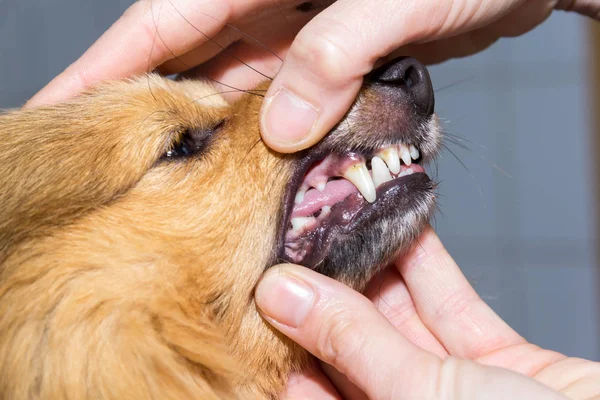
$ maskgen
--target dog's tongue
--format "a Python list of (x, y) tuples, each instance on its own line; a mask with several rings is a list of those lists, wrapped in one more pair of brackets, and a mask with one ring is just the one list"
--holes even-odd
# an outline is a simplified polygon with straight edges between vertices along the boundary
[(343, 178), (330, 181), (328, 181), (323, 191), (312, 188), (307, 191), (301, 203), (295, 204), (290, 218), (310, 216), (327, 206), (331, 207), (335, 204), (342, 201), (349, 196), (358, 192), (357, 188), (349, 181)]

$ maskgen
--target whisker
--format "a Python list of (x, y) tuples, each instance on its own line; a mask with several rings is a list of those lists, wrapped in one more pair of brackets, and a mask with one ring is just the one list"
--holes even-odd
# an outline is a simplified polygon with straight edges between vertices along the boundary
[[(465, 150), (470, 152), (471, 154), (475, 155), (483, 161), (502, 174), (510, 179), (513, 179), (513, 176), (511, 175), (495, 163), (494, 163), (489, 160), (483, 155), (475, 151), (462, 143), (459, 142), (460, 138), (455, 135), (452, 135), (448, 133), (445, 133), (446, 139), (449, 142)], [(488, 150), (484, 145), (479, 145), (486, 150)], [(465, 139), (461, 140), (472, 143), (471, 141)], [(475, 145), (477, 143), (473, 143)]]
[(471, 178), (478, 189), (478, 191), (480, 195), (481, 196), (485, 206), (487, 209), (487, 204), (485, 201), (485, 197), (483, 191), (481, 187), (477, 182), (474, 175), (471, 172), (463, 161), (445, 144), (441, 144), (460, 164)]
[(462, 136), (448, 132), (444, 132), (444, 136), (453, 138), (457, 141), (467, 142), (468, 143), (475, 146), (479, 147), (484, 150), (489, 151), (488, 147), (482, 144), (466, 138)]
[[(259, 90), (249, 90), (237, 88), (207, 76), (203, 76), (203, 78), (212, 82), (219, 84), (235, 91), (241, 92), (253, 95), (264, 98), (264, 95), (260, 95), (255, 92)], [(178, 56), (174, 54), (172, 50), (168, 47), (160, 34), (160, 33), (157, 29), (157, 34), (159, 38), (173, 57), (183, 64), (187, 69), (193, 68), (186, 63)]]
[[(292, 36), (294, 36), (292, 31), (290, 27), (290, 23), (281, 6), (281, 2), (277, 0), (273, 0), (273, 4), (274, 2), (277, 6), (279, 13), (285, 21), (286, 23), (286, 27), (289, 33), (292, 33)], [(284, 61), (280, 59), (282, 62)]]
[[(235, 90), (230, 90), (220, 91), (207, 95), (200, 97), (195, 99), (190, 102), (191, 103), (197, 102), (203, 99), (214, 96), (219, 95), (231, 93), (239, 93), (239, 90), (237, 89)], [(265, 90), (253, 90), (256, 91), (267, 91)]]
[(473, 75), (472, 75), (467, 77), (449, 84), (448, 84), (436, 89), (434, 89), (434, 92), (438, 93), (439, 92), (453, 87), (458, 85), (472, 80), (477, 76)]
[(283, 59), (276, 53), (263, 43), (257, 39), (250, 35), (244, 32), (238, 28), (228, 23), (225, 23), (225, 26), (235, 31), (245, 37), (249, 39), (260, 47), (262, 48), (283, 62)]
[[(206, 39), (215, 44), (223, 50), (227, 48), (216, 41), (216, 40), (207, 35), (199, 29), (186, 18), (175, 6), (172, 2), (172, 0), (168, 0), (173, 8), (185, 22), (195, 30), (206, 38)], [(255, 72), (267, 79), (272, 80), (273, 78), (259, 71), (250, 65), (239, 58), (233, 55), (228, 54), (227, 56), (236, 60)], [(229, 24), (225, 24), (226, 26), (231, 27)], [(203, 13), (203, 15), (208, 16), (208, 15)]]
[(254, 149), (262, 140), (262, 138), (260, 139), (258, 139), (250, 148), (247, 152), (243, 159), (242, 160), (242, 164), (245, 163), (246, 159)]
[[(155, 31), (150, 51), (148, 58), (147, 69), (146, 68), (147, 73), (146, 78), (149, 92), (155, 101), (158, 101), (152, 90), (149, 73), (151, 72), (151, 65), (152, 55), (154, 51), (155, 46), (158, 33), (158, 24), (154, 12), (153, 4), (152, 1), (150, 5), (151, 9), (151, 13), (153, 22), (155, 29)], [(162, 11), (162, 7), (163, 3), (161, 3), (158, 12), (158, 19)]]
[(462, 149), (468, 151), (473, 151), (468, 146), (463, 143), (459, 141), (454, 138), (450, 137), (446, 135), (445, 140)]

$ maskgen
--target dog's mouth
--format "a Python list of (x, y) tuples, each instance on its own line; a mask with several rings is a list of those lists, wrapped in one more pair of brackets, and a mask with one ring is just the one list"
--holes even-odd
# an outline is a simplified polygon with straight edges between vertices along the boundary
[(425, 227), (435, 208), (435, 185), (424, 172), (423, 164), (433, 159), (439, 149), (440, 132), (437, 118), (434, 112), (434, 97), (432, 85), (426, 68), (414, 59), (403, 57), (392, 61), (375, 70), (365, 78), (361, 91), (345, 118), (314, 147), (294, 156), (292, 177), (286, 190), (276, 244), (278, 259), (301, 265), (360, 289), (376, 271), (388, 263), (416, 239)]
[(313, 267), (320, 263), (327, 255), (334, 237), (358, 232), (367, 225), (398, 207), (398, 196), (411, 196), (409, 185), (414, 181), (429, 181), (421, 162), (422, 159), (418, 145), (408, 144), (391, 145), (369, 153), (349, 151), (341, 154), (333, 153), (314, 160), (309, 156), (298, 174), (302, 179), (294, 179), (288, 190), (288, 197), (294, 201), (286, 216), (286, 227), (283, 236), (282, 257), (287, 261)]

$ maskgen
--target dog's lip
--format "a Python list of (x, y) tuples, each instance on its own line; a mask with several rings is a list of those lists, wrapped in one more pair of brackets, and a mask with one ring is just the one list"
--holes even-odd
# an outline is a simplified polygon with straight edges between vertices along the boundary
[[(332, 211), (343, 209), (345, 201), (357, 201), (361, 203), (358, 211), (351, 216), (347, 215), (348, 224), (341, 226), (324, 227), (342, 234), (348, 234), (358, 229), (364, 224), (376, 219), (386, 212), (387, 202), (397, 194), (399, 188), (405, 187), (407, 183), (413, 179), (424, 179), (429, 182), (429, 177), (423, 172), (417, 172), (411, 175), (396, 178), (377, 187), (377, 198), (374, 203), (369, 203), (357, 193), (332, 207)], [(285, 255), (286, 235), (295, 202), (295, 196), (305, 175), (311, 166), (332, 154), (342, 155), (348, 153), (361, 153), (365, 155), (365, 151), (349, 150), (343, 152), (333, 152), (325, 150), (317, 150), (313, 148), (306, 150), (298, 155), (297, 165), (292, 174), (288, 188), (284, 196), (283, 206), (277, 239), (276, 253), (279, 260), (292, 261)], [(314, 264), (321, 261), (326, 255), (326, 251), (322, 251), (320, 255), (314, 260)], [(313, 264), (311, 260), (303, 259), (301, 263), (308, 267)], [(324, 235), (329, 238), (333, 231)]]

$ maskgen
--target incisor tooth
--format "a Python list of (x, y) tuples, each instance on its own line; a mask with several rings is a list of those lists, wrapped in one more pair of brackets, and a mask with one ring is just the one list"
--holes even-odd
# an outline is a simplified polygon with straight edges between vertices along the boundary
[(399, 174), (401, 166), (398, 152), (395, 147), (390, 147), (385, 149), (378, 154), (378, 157), (385, 161), (390, 171), (395, 174)]
[(420, 155), (418, 150), (417, 149), (414, 145), (410, 145), (410, 155), (413, 160), (417, 160), (418, 159)]
[(401, 145), (400, 148), (400, 156), (405, 165), (410, 166), (412, 162), (410, 152), (408, 148), (404, 145)]
[(295, 197), (295, 204), (297, 205), (301, 204), (304, 198), (306, 191), (307, 190), (303, 187), (301, 187), (298, 191)]
[(382, 184), (393, 179), (390, 173), (388, 168), (382, 159), (378, 157), (373, 157), (371, 161), (373, 176), (373, 180), (376, 188)]
[(292, 218), (291, 221), (293, 231), (297, 232), (301, 232), (304, 228), (312, 224), (315, 220), (315, 218), (311, 217), (295, 217), (297, 218)]
[(350, 166), (344, 173), (343, 176), (345, 178), (355, 185), (355, 186), (366, 200), (371, 203), (375, 201), (376, 197), (376, 192), (374, 183), (364, 162)]
[(323, 192), (325, 190), (327, 182), (325, 181), (321, 181), (316, 185), (316, 189), (320, 192)]

